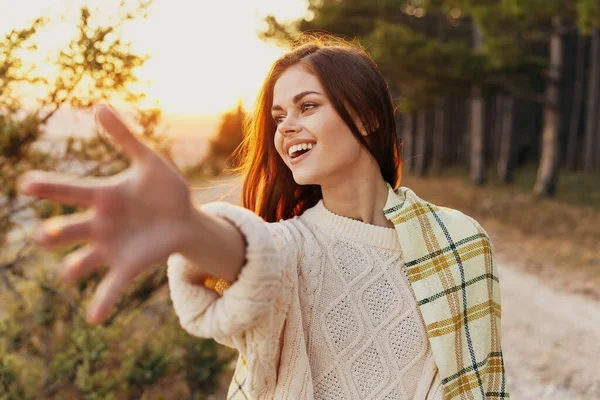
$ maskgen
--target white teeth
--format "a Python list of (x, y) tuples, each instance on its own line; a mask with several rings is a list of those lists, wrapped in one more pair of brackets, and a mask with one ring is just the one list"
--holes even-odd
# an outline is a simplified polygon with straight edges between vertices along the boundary
[(288, 155), (291, 157), (296, 151), (303, 150), (308, 150), (312, 149), (314, 145), (311, 143), (302, 143), (304, 144), (299, 144), (291, 146), (290, 147), (288, 150)]

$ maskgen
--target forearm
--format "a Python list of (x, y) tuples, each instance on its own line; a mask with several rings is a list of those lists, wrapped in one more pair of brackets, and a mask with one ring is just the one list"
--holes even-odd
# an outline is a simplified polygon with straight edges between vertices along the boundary
[(224, 218), (200, 211), (194, 207), (192, 211), (190, 220), (186, 225), (182, 243), (178, 252), (184, 256), (195, 268), (190, 269), (187, 278), (192, 282), (201, 284), (208, 275), (216, 277), (232, 283), (236, 280), (241, 268), (245, 264), (246, 248), (247, 244), (244, 237), (237, 227)]
[[(224, 201), (215, 201), (198, 206), (198, 215), (187, 218), (196, 234), (190, 234), (185, 249), (178, 249), (169, 257), (167, 271), (171, 297), (174, 309), (184, 329), (195, 336), (214, 339), (221, 343), (234, 347), (244, 354), (247, 336), (250, 341), (278, 337), (284, 319), (296, 269), (293, 264), (298, 257), (292, 245), (293, 238), (278, 230), (276, 224), (269, 224), (251, 210)], [(215, 275), (224, 280), (236, 281), (221, 291), (203, 283), (202, 275)], [(273, 348), (270, 341), (264, 346)], [(197, 279), (190, 279), (190, 275), (197, 275)], [(246, 335), (251, 329), (254, 333)], [(264, 354), (262, 350), (253, 349)], [(261, 325), (260, 331), (255, 330)]]

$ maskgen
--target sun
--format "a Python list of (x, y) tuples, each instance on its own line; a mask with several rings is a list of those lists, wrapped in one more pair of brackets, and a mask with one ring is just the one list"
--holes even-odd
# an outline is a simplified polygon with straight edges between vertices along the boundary
[(222, 2), (193, 2), (186, 0), (156, 1), (146, 19), (130, 30), (132, 41), (140, 45), (140, 50), (150, 53), (152, 57), (140, 71), (140, 76), (150, 81), (149, 96), (157, 101), (165, 112), (181, 114), (205, 113), (217, 113), (233, 107), (241, 100), (246, 108), (251, 108), (256, 94), (272, 63), (283, 53), (283, 49), (258, 39), (257, 34), (264, 16), (272, 13), (285, 20), (297, 19), (306, 13), (306, 0), (275, 1), (271, 0)]

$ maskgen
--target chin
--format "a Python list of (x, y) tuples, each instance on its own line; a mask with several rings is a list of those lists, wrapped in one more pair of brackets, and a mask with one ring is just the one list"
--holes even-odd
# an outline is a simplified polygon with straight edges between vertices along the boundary
[(318, 185), (318, 179), (311, 174), (295, 173), (293, 171), (292, 175), (294, 180), (297, 184), (302, 186), (307, 185)]

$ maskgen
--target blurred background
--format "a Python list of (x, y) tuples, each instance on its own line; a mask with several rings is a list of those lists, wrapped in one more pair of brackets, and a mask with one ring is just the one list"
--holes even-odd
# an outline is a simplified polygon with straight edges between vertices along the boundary
[(57, 261), (76, 246), (49, 252), (29, 245), (27, 234), (37, 222), (54, 215), (77, 212), (77, 208), (18, 196), (14, 180), (26, 170), (39, 169), (94, 176), (112, 175), (128, 167), (128, 161), (96, 127), (90, 108), (96, 101), (107, 100), (123, 113), (134, 131), (175, 163), (189, 179), (198, 202), (222, 200), (238, 203), (241, 178), (229, 171), (238, 161), (229, 156), (244, 138), (243, 123), (252, 113), (254, 98), (273, 61), (303, 32), (328, 32), (361, 43), (383, 71), (397, 106), (398, 136), (403, 142), (403, 185), (412, 188), (419, 196), (438, 205), (456, 208), (477, 219), (491, 236), (499, 268), (503, 305), (503, 347), (511, 397), (518, 399), (600, 399), (600, 309), (600, 3), (596, 0), (263, 0), (250, 1), (117, 0), (0, 0), (0, 399), (224, 399), (236, 354), (232, 350), (186, 334), (179, 326), (170, 303), (164, 266), (143, 275), (131, 286), (106, 325), (92, 329), (83, 322), (83, 311), (100, 277), (94, 276), (71, 287), (58, 279)]

